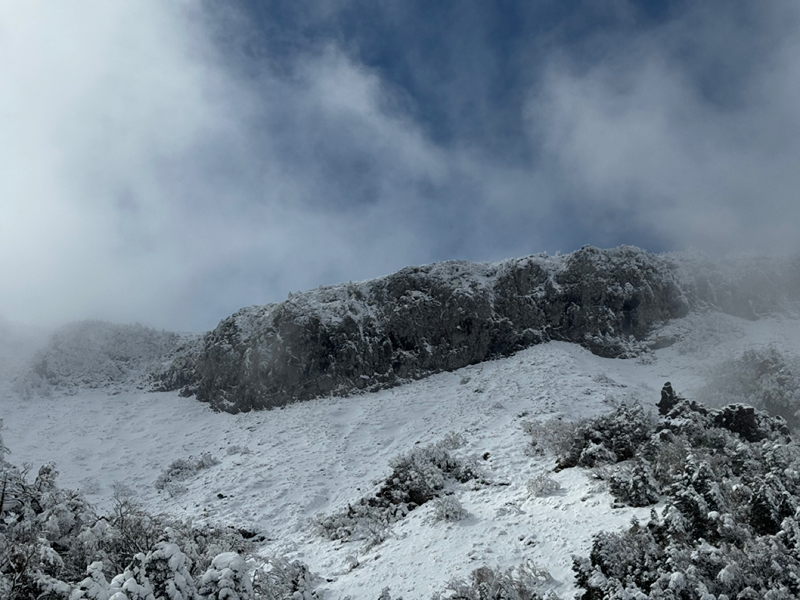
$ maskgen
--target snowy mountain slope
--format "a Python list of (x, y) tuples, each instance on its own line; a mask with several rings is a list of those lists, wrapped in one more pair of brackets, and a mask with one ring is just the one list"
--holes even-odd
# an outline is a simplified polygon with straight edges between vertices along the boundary
[[(636, 358), (612, 360), (565, 341), (542, 343), (497, 360), (481, 362), (373, 393), (321, 397), (266, 412), (219, 413), (175, 391), (147, 393), (145, 384), (160, 372), (181, 387), (195, 381), (199, 341), (141, 327), (89, 322), (66, 327), (48, 341), (8, 328), (0, 330), (0, 417), (10, 462), (37, 467), (52, 460), (58, 465), (61, 486), (80, 489), (92, 502), (108, 506), (117, 482), (127, 487), (145, 508), (204, 523), (217, 523), (254, 533), (259, 552), (301, 560), (320, 576), (315, 591), (327, 598), (376, 598), (387, 585), (394, 597), (425, 598), (480, 566), (507, 568), (531, 563), (548, 575), (542, 583), (567, 599), (575, 589), (571, 554), (587, 555), (594, 533), (625, 527), (634, 516), (646, 523), (650, 510), (614, 506), (607, 482), (582, 468), (552, 472), (555, 457), (532, 453), (525, 422), (571, 421), (608, 412), (618, 403), (637, 400), (652, 408), (665, 381), (690, 398), (763, 402), (799, 378), (800, 325), (795, 308), (796, 262), (745, 260), (722, 265), (689, 255), (669, 258), (671, 276), (692, 309), (685, 317), (650, 321), (637, 332)], [(466, 443), (453, 454), (478, 466), (481, 477), (464, 483), (448, 482), (446, 490), (469, 514), (457, 522), (436, 521), (436, 502), (426, 504), (389, 526), (376, 546), (358, 540), (332, 541), (322, 536), (316, 516), (334, 514), (374, 492), (391, 472), (392, 459), (413, 449), (456, 437)], [(298, 320), (311, 322), (324, 311), (329, 323), (345, 323), (360, 284), (323, 289), (291, 298)], [(464, 290), (496, 290), (497, 266), (451, 263), (430, 268), (437, 280), (460, 280)], [(241, 310), (219, 327), (234, 326), (237, 343), (260, 337), (278, 305)], [(763, 357), (779, 359), (768, 389), (726, 382), (748, 351), (758, 371)], [(601, 312), (615, 305), (603, 327), (631, 321), (631, 294), (599, 278), (603, 301), (593, 307)], [(545, 473), (561, 487), (539, 497), (531, 492), (530, 482)], [(566, 258), (558, 257), (542, 272), (553, 289), (566, 290), (557, 276)], [(408, 285), (402, 295), (420, 310), (431, 297)], [(246, 345), (230, 354), (231, 366), (248, 357)], [(603, 263), (609, 256), (586, 249), (584, 255)], [(621, 249), (617, 255), (642, 257), (641, 250)], [(790, 409), (798, 408), (793, 390), (789, 390)], [(168, 474), (185, 475), (162, 485)], [(415, 326), (414, 311), (402, 313)], [(431, 331), (420, 328), (421, 341)], [(571, 335), (586, 331), (579, 324)]]
[[(649, 510), (612, 507), (611, 495), (587, 471), (572, 469), (551, 475), (563, 488), (552, 496), (532, 497), (527, 486), (531, 479), (554, 466), (553, 458), (530, 455), (522, 421), (584, 417), (609, 410), (615, 401), (635, 398), (652, 407), (665, 380), (690, 396), (700, 389), (715, 365), (746, 350), (772, 345), (800, 354), (800, 322), (788, 317), (769, 317), (754, 321), (713, 312), (692, 314), (655, 334), (678, 341), (633, 360), (601, 358), (578, 346), (560, 342), (538, 345), (501, 360), (486, 362), (372, 394), (317, 399), (266, 412), (230, 414), (212, 412), (207, 406), (171, 393), (146, 393), (132, 389), (112, 396), (99, 389), (68, 396), (23, 399), (10, 393), (2, 398), (3, 435), (13, 462), (37, 465), (52, 460), (59, 465), (61, 485), (83, 489), (93, 502), (108, 502), (113, 481), (126, 483), (148, 509), (245, 528), (265, 536), (261, 551), (299, 558), (323, 578), (316, 589), (328, 598), (377, 598), (384, 586), (406, 599), (428, 598), (454, 576), (462, 577), (481, 565), (509, 567), (531, 560), (550, 573), (562, 598), (570, 597), (573, 584), (570, 554), (586, 554), (593, 532), (623, 528), (634, 515), (645, 521)], [(392, 527), (387, 541), (365, 550), (363, 543), (324, 540), (313, 527), (314, 514), (328, 514), (369, 493), (389, 472), (389, 460), (415, 446), (437, 442), (454, 430), (467, 441), (460, 455), (477, 455), (486, 483), (455, 484), (450, 488), (470, 515), (457, 523), (432, 522), (433, 507), (426, 504)], [(152, 485), (172, 461), (209, 452), (221, 462), (182, 482), (172, 496)]]

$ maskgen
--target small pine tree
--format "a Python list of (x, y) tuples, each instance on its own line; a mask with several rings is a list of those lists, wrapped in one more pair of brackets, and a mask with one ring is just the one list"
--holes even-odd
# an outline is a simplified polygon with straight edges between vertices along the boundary
[(110, 591), (111, 595), (109, 600), (156, 600), (151, 586), (146, 574), (145, 566), (146, 556), (142, 552), (134, 556), (133, 560), (129, 566), (123, 573), (113, 578), (110, 587)]
[(619, 470), (612, 476), (610, 484), (610, 491), (617, 499), (630, 506), (639, 507), (649, 506), (659, 501), (659, 492), (658, 485), (653, 476), (649, 464), (642, 460), (638, 460), (631, 470)]
[(103, 572), (103, 565), (102, 561), (96, 561), (87, 566), (87, 577), (79, 583), (78, 587), (73, 592), (70, 596), (70, 600), (109, 600), (110, 594), (110, 587)]
[(195, 589), (194, 581), (190, 573), (191, 563), (187, 557), (175, 543), (159, 542), (155, 550), (147, 555), (145, 562), (145, 566), (147, 577), (151, 585), (156, 600), (193, 600)]
[(218, 555), (201, 579), (197, 595), (204, 600), (252, 600), (253, 592), (251, 584), (244, 559), (238, 554), (233, 552), (227, 552)]

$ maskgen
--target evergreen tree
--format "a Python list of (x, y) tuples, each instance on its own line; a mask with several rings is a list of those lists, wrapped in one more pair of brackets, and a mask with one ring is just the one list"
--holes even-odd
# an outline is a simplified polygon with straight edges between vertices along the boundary
[(204, 600), (253, 600), (253, 591), (244, 560), (239, 554), (232, 552), (227, 552), (219, 555), (213, 560), (211, 565), (201, 579), (198, 591), (198, 596)]

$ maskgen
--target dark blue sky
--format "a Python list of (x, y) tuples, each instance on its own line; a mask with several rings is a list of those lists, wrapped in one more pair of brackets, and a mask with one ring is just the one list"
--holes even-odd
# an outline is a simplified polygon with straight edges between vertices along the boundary
[(657, 252), (693, 247), (715, 253), (796, 251), (800, 145), (800, 6), (795, 2), (657, 2), (556, 0), (535, 2), (308, 0), (206, 2), (180, 6), (147, 0), (128, 6), (81, 0), (69, 11), (43, 11), (35, 0), (0, 17), (4, 49), (0, 62), (5, 140), (0, 149), (11, 174), (0, 184), (9, 219), (0, 234), (4, 290), (14, 290), (0, 302), (0, 315), (21, 319), (98, 317), (182, 329), (207, 329), (239, 306), (282, 300), (289, 291), (381, 275), (406, 265), (450, 259), (493, 260), (543, 251), (571, 251), (587, 243), (603, 247), (632, 243)]

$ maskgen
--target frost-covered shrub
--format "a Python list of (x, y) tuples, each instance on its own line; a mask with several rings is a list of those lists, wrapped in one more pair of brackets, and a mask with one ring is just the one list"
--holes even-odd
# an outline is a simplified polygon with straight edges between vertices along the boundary
[(320, 597), (314, 589), (320, 579), (310, 572), (307, 566), (297, 561), (289, 561), (280, 557), (270, 557), (253, 572), (253, 588), (255, 597), (261, 600), (284, 600), (288, 598), (303, 600), (314, 600)]
[(317, 518), (317, 525), (321, 534), (332, 539), (363, 539), (373, 545), (384, 540), (389, 527), (414, 509), (440, 496), (448, 482), (465, 482), (477, 477), (477, 469), (474, 463), (455, 458), (442, 443), (415, 447), (410, 451), (394, 458), (390, 463), (392, 471), (375, 493), (330, 515)]
[(177, 459), (170, 463), (162, 473), (157, 478), (154, 485), (158, 490), (166, 490), (170, 484), (177, 482), (184, 481), (193, 477), (200, 471), (207, 469), (220, 463), (219, 459), (213, 457), (210, 453), (206, 452), (197, 457), (191, 456), (185, 459)]
[(79, 583), (77, 587), (70, 596), (70, 600), (109, 600), (110, 594), (110, 587), (103, 572), (103, 565), (102, 561), (96, 561), (87, 566), (87, 577)]
[(615, 470), (610, 480), (610, 491), (618, 500), (627, 505), (635, 507), (643, 507), (652, 505), (659, 501), (659, 486), (653, 475), (649, 464), (642, 461), (636, 461), (632, 467), (622, 467)]
[(439, 444), (446, 449), (451, 450), (457, 450), (467, 445), (467, 438), (461, 433), (453, 431), (449, 431), (444, 437)]
[[(312, 589), (315, 579), (303, 565), (274, 558), (261, 565), (254, 565), (255, 572), (250, 574), (241, 556), (252, 552), (255, 535), (251, 532), (230, 527), (198, 526), (168, 516), (148, 514), (135, 500), (136, 492), (120, 484), (114, 484), (113, 506), (109, 512), (99, 512), (77, 492), (61, 489), (56, 485), (57, 471), (52, 464), (45, 464), (31, 483), (27, 473), (0, 459), (0, 505), (4, 506), (0, 520), (0, 599), (5, 600), (275, 600), (291, 597), (315, 598)], [(251, 577), (258, 583), (254, 591), (251, 585)]]
[(560, 483), (553, 478), (548, 473), (544, 472), (528, 481), (527, 488), (529, 494), (534, 497), (543, 497), (550, 496), (559, 492), (562, 489)]
[(392, 472), (376, 495), (392, 504), (406, 504), (410, 510), (435, 498), (444, 487), (447, 480), (465, 482), (476, 477), (474, 466), (456, 458), (440, 443), (427, 446), (414, 448), (410, 451), (395, 458), (390, 462)]
[(652, 511), (648, 525), (635, 524), (623, 533), (602, 533), (595, 536), (589, 557), (575, 559), (576, 582), (585, 590), (583, 598), (594, 600), (614, 600), (625, 597), (646, 599), (719, 598), (792, 598), (800, 596), (800, 445), (786, 436), (786, 421), (738, 404), (714, 410), (682, 399), (666, 386), (659, 406), (662, 416), (635, 462), (616, 464), (610, 487), (619, 500), (632, 505), (646, 505), (659, 500), (657, 490), (666, 507), (659, 513)]
[(408, 510), (403, 506), (396, 506), (380, 503), (372, 496), (361, 500), (329, 515), (319, 515), (315, 521), (320, 534), (330, 539), (351, 540), (364, 540), (369, 547), (374, 546), (382, 542), (388, 537), (390, 526), (408, 514)]
[(153, 589), (147, 576), (145, 564), (146, 556), (144, 553), (139, 553), (133, 557), (132, 561), (124, 571), (113, 578), (109, 587), (110, 600), (155, 600)]
[(468, 580), (460, 579), (452, 580), (443, 591), (432, 596), (434, 600), (456, 599), (463, 600), (536, 600), (553, 599), (558, 598), (552, 590), (555, 583), (552, 577), (547, 571), (531, 563), (504, 571), (484, 566), (473, 571)]
[(653, 426), (650, 418), (639, 403), (630, 405), (620, 404), (612, 413), (595, 418), (577, 427), (569, 450), (558, 459), (558, 469), (577, 466), (591, 467), (614, 463), (633, 458), (644, 443), (649, 439)]
[(253, 589), (244, 559), (238, 554), (231, 552), (221, 554), (214, 558), (210, 566), (199, 582), (198, 589), (198, 596), (204, 600), (251, 600), (253, 596)]
[(558, 456), (565, 455), (572, 447), (577, 429), (586, 423), (587, 420), (571, 421), (560, 418), (556, 418), (546, 421), (522, 421), (522, 428), (531, 437), (529, 450), (531, 454), (546, 454)]
[(83, 534), (86, 544), (90, 546), (95, 553), (100, 553), (113, 573), (120, 573), (127, 567), (135, 555), (148, 553), (161, 540), (170, 521), (163, 516), (149, 514), (135, 500), (133, 491), (116, 484), (110, 512), (97, 522)]
[(443, 522), (455, 522), (465, 519), (468, 515), (467, 511), (456, 496), (451, 495), (437, 497), (433, 502), (433, 520)]
[(175, 543), (159, 542), (154, 550), (148, 554), (145, 560), (145, 569), (155, 598), (163, 598), (167, 600), (194, 600), (195, 583), (190, 571), (191, 567), (191, 562)]
[[(109, 571), (119, 573), (126, 567), (134, 555), (141, 553), (146, 554), (155, 549), (163, 542), (175, 543), (187, 557), (190, 571), (193, 577), (203, 573), (217, 554), (231, 551), (243, 553), (252, 551), (253, 541), (244, 537), (242, 530), (227, 527), (207, 525), (198, 527), (187, 522), (164, 515), (154, 515), (143, 509), (136, 501), (131, 491), (122, 486), (116, 486), (113, 504), (110, 511), (97, 520), (94, 526), (82, 534), (83, 541), (96, 554), (102, 555)], [(248, 531), (248, 538), (253, 536)]]
[(192, 597), (192, 579), (202, 573), (218, 553), (229, 551), (248, 551), (253, 547), (240, 531), (231, 528), (195, 527), (188, 523), (161, 515), (151, 515), (136, 504), (133, 491), (116, 484), (113, 506), (109, 512), (99, 512), (77, 492), (59, 488), (56, 483), (57, 472), (52, 464), (45, 464), (31, 483), (26, 472), (0, 460), (0, 497), (4, 508), (0, 522), (0, 597), (4, 600), (29, 600), (33, 598), (54, 600), (108, 600), (117, 593), (117, 600), (132, 598), (152, 600), (149, 594), (173, 600)]
[(43, 464), (33, 482), (29, 482), (27, 469), (22, 471), (7, 463), (1, 463), (3, 521), (0, 522), (0, 568), (4, 582), (0, 588), (6, 587), (4, 597), (13, 598), (43, 597), (66, 598), (72, 589), (64, 582), (81, 579), (89, 562), (86, 550), (79, 539), (80, 533), (96, 518), (92, 509), (79, 493), (59, 489), (55, 484), (57, 472), (52, 464)]

